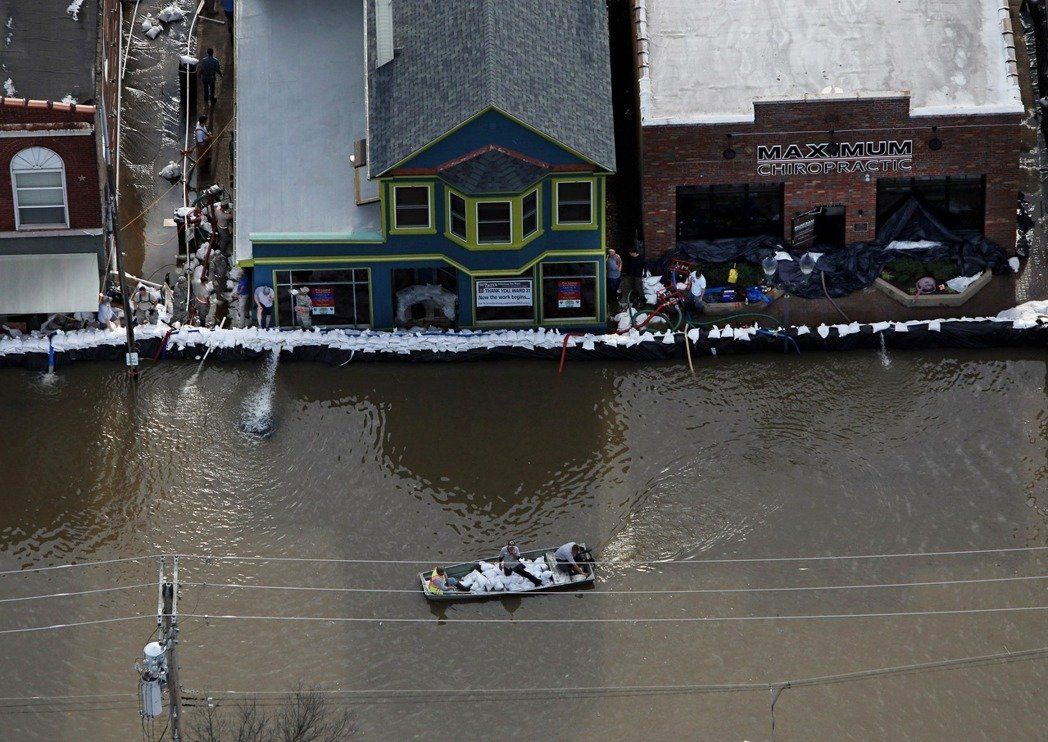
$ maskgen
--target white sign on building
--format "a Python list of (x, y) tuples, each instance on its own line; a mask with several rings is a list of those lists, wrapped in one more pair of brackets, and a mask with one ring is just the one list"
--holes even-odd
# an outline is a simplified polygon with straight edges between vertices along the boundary
[(532, 279), (507, 280), (476, 280), (476, 307), (512, 307), (533, 306), (533, 283)]

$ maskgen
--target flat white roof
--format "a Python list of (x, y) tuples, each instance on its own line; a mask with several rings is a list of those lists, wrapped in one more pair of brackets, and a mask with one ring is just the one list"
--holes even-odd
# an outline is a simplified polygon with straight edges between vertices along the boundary
[(93, 251), (89, 253), (0, 255), (0, 314), (40, 314), (86, 312), (94, 312), (98, 310), (99, 276), (98, 254)]
[(642, 120), (647, 125), (753, 121), (755, 101), (871, 97), (910, 94), (912, 115), (1023, 112), (1007, 0), (638, 0)]
[[(365, 70), (363, 4), (360, 0), (311, 0), (302, 3), (283, 0), (254, 0), (236, 4), (235, 35), (237, 103), (236, 114), (236, 260), (240, 261), (252, 258), (251, 235), (264, 235), (323, 241), (378, 236), (380, 225), (378, 204), (357, 206), (353, 168), (349, 160), (355, 141), (366, 137)], [(362, 171), (364, 191), (374, 191)]]

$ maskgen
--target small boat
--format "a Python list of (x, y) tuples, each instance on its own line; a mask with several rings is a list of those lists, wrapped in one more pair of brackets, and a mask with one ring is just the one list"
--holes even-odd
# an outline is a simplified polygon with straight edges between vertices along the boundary
[[(432, 573), (432, 569), (422, 572), (418, 575), (424, 596), (430, 601), (456, 601), (498, 598), (522, 594), (538, 593), (590, 586), (595, 583), (594, 567), (592, 563), (579, 563), (587, 573), (583, 575), (568, 575), (558, 569), (556, 559), (554, 555), (557, 547), (520, 552), (521, 560), (535, 561), (540, 559), (544, 561), (552, 573), (552, 581), (547, 585), (520, 590), (489, 591), (477, 593), (458, 591), (438, 595), (428, 592), (426, 585)], [(499, 556), (487, 559), (482, 559), (443, 567), (447, 576), (462, 580), (482, 562), (498, 564)], [(588, 550), (585, 544), (580, 543), (583, 553), (587, 554)]]

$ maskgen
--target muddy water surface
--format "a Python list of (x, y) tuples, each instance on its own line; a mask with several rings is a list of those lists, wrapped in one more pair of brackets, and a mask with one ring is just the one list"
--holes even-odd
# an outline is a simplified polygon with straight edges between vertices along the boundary
[[(0, 372), (0, 570), (164, 553), (447, 561), (490, 551), (509, 535), (525, 544), (548, 545), (576, 538), (597, 545), (607, 561), (849, 555), (1048, 545), (1048, 404), (1044, 355), (960, 352), (717, 359), (692, 376), (679, 366), (571, 365), (560, 379), (547, 363), (349, 366), (280, 365), (268, 389), (266, 364), (164, 365), (148, 371), (132, 393), (116, 366), (85, 364), (62, 370), (52, 382), (19, 370)], [(1048, 579), (840, 590), (563, 596), (492, 602), (433, 610), (414, 592), (361, 593), (230, 588), (219, 584), (413, 589), (413, 565), (179, 559), (184, 614), (428, 619), (427, 623), (270, 622), (192, 617), (182, 621), (182, 683), (190, 694), (285, 690), (301, 683), (339, 690), (470, 688), (763, 683), (1043, 646), (1048, 622), (1046, 611), (780, 620), (773, 617), (1048, 606)], [(43, 709), (0, 699), (0, 738), (133, 739), (140, 734), (132, 663), (154, 627), (156, 564), (148, 559), (83, 569), (0, 576), (0, 599), (115, 586), (142, 586), (78, 597), (0, 603), (0, 629), (142, 615), (134, 621), (0, 637), (0, 698), (100, 694), (100, 698), (53, 701)], [(765, 739), (769, 733), (768, 692), (764, 690), (600, 695), (565, 692), (427, 703), (334, 696), (351, 707), (361, 734), (374, 738)], [(1048, 720), (1048, 663), (1041, 659), (789, 689), (776, 705), (777, 739), (1034, 739)], [(598, 591), (691, 590), (930, 582), (1048, 575), (1048, 551), (929, 558), (719, 563), (605, 568)], [(523, 623), (520, 619), (690, 618), (732, 619), (706, 622)], [(275, 429), (263, 440), (240, 431), (266, 405)], [(434, 618), (514, 619), (518, 623), (453, 624)]]

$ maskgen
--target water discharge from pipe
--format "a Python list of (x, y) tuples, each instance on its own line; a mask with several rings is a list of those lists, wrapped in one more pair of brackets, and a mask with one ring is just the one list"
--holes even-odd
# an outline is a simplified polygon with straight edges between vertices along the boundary
[(880, 335), (880, 345), (879, 356), (881, 363), (884, 368), (889, 368), (892, 363), (886, 345), (886, 339), (883, 331)]
[(275, 390), (275, 378), (280, 356), (280, 346), (272, 349), (266, 363), (264, 378), (255, 395), (246, 401), (240, 426), (242, 431), (253, 437), (262, 438), (269, 437), (274, 431), (276, 426), (272, 411), (273, 401)]

